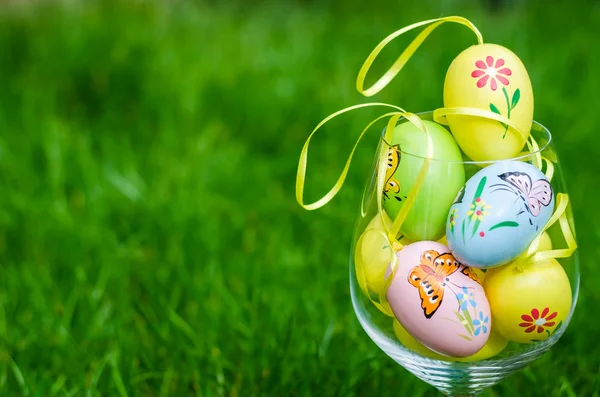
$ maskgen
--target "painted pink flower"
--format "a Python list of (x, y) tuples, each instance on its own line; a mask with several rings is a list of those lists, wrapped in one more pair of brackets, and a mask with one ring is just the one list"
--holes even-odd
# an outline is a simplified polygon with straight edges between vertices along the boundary
[(471, 75), (474, 78), (478, 78), (477, 85), (478, 88), (484, 88), (489, 80), (492, 91), (496, 91), (498, 86), (497, 81), (508, 87), (509, 81), (505, 76), (511, 76), (512, 72), (509, 68), (501, 68), (505, 64), (504, 60), (500, 58), (496, 60), (495, 65), (493, 56), (487, 56), (484, 63), (484, 60), (479, 60), (474, 64), (478, 69), (474, 70)]

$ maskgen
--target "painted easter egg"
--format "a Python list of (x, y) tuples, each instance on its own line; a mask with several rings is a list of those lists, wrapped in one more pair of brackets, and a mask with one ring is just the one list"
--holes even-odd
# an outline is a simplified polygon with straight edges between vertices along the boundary
[(487, 268), (509, 263), (523, 253), (543, 228), (551, 216), (554, 206), (554, 196), (552, 188), (546, 177), (539, 169), (528, 163), (508, 160), (498, 162), (481, 170), (471, 177), (457, 196), (450, 210), (446, 227), (446, 235), (449, 247), (460, 262), (472, 267)]
[(543, 232), (540, 238), (540, 242), (537, 250), (538, 252), (543, 251), (548, 251), (552, 249), (552, 242), (550, 237), (548, 233), (547, 232)]
[[(431, 137), (433, 149), (433, 158), (446, 161), (432, 161), (425, 179), (417, 195), (416, 200), (401, 228), (401, 232), (411, 241), (436, 240), (443, 236), (447, 211), (460, 187), (464, 184), (464, 169), (461, 163), (462, 155), (456, 143), (449, 132), (442, 126), (431, 121), (423, 121)], [(427, 154), (427, 145), (426, 134), (408, 121), (395, 127), (387, 155), (386, 181), (383, 193), (384, 207), (392, 219), (397, 215), (412, 187), (423, 164), (423, 159)]]
[(503, 351), (508, 344), (508, 340), (493, 328), (492, 327), (487, 343), (478, 352), (471, 356), (466, 357), (462, 358), (457, 358), (456, 361), (461, 362), (474, 362), (491, 358), (497, 355)]
[(386, 295), (393, 313), (407, 331), (421, 343), (438, 354), (454, 357), (466, 357), (477, 353), (487, 342), (492, 325), (490, 309), (480, 280), (471, 269), (459, 263), (452, 255), (447, 247), (439, 243), (430, 241), (422, 241), (408, 245), (396, 253), (397, 261), (396, 271)]
[(361, 271), (365, 278), (357, 277), (360, 283), (365, 282), (368, 291), (372, 292), (375, 296), (379, 296), (384, 286), (384, 276), (389, 264), (393, 252), (383, 226), (384, 221), (389, 229), (391, 225), (391, 220), (384, 210), (383, 217), (378, 214), (371, 220), (358, 240), (355, 249), (355, 264), (357, 276)]
[(393, 319), (393, 326), (394, 332), (397, 338), (402, 344), (404, 346), (410, 350), (425, 357), (441, 360), (451, 361), (455, 360), (455, 358), (442, 355), (435, 352), (431, 350), (425, 346), (411, 335), (400, 323), (397, 319)]
[(521, 60), (512, 52), (506, 48), (495, 44), (482, 44), (469, 47), (456, 57), (447, 71), (444, 86), (444, 107), (449, 108), (463, 107), (481, 109), (499, 114), (509, 119), (525, 136), (521, 135), (514, 129), (498, 121), (470, 115), (447, 115), (447, 121), (450, 129), (460, 147), (472, 160), (479, 161), (508, 159), (516, 156), (524, 146), (532, 125), (534, 105), (532, 86), (526, 69)]
[(521, 265), (514, 263), (489, 270), (486, 274), (484, 288), (492, 311), (494, 326), (496, 330), (509, 340), (522, 343), (530, 343), (543, 340), (550, 336), (567, 317), (571, 308), (572, 297), (569, 279), (561, 265), (557, 260), (551, 258), (537, 263)]
[(397, 319), (394, 319), (393, 328), (396, 336), (403, 346), (416, 353), (426, 357), (444, 361), (473, 362), (488, 359), (502, 352), (508, 343), (508, 340), (492, 328), (488, 340), (481, 350), (471, 356), (460, 358), (444, 356), (437, 353), (429, 349), (417, 340), (405, 330), (403, 326), (399, 323)]

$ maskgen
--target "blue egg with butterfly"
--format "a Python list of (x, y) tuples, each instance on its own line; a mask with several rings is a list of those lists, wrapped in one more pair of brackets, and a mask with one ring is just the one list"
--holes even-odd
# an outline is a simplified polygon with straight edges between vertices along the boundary
[(550, 183), (544, 174), (536, 167), (526, 162), (507, 160), (492, 164), (473, 175), (459, 192), (450, 209), (446, 225), (446, 237), (449, 247), (457, 260), (466, 265), (477, 268), (491, 268), (509, 263), (525, 252), (536, 236), (540, 234), (553, 213), (554, 207), (554, 193)]

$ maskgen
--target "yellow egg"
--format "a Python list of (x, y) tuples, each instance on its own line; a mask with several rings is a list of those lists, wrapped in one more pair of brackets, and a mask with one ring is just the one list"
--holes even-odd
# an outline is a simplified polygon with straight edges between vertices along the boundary
[(522, 343), (529, 343), (544, 340), (554, 332), (559, 324), (566, 318), (570, 310), (572, 301), (571, 289), (568, 277), (558, 261), (552, 258), (539, 262), (521, 266), (514, 262), (510, 264), (488, 270), (484, 282), (484, 289), (491, 308), (494, 328), (509, 340)]
[(505, 338), (492, 326), (491, 332), (487, 342), (480, 351), (473, 355), (468, 357), (460, 358), (456, 359), (456, 361), (463, 362), (474, 362), (488, 359), (495, 356), (504, 350), (508, 344), (508, 340)]
[(490, 335), (487, 342), (480, 351), (473, 355), (468, 357), (459, 358), (443, 356), (429, 349), (413, 337), (405, 330), (397, 319), (393, 319), (393, 326), (394, 332), (399, 341), (407, 348), (414, 352), (426, 357), (446, 361), (473, 362), (488, 359), (500, 353), (507, 345), (508, 341), (492, 328)]
[(447, 121), (450, 129), (460, 147), (467, 156), (476, 161), (508, 159), (517, 156), (524, 146), (532, 125), (534, 104), (532, 88), (529, 76), (521, 60), (512, 52), (506, 48), (495, 44), (482, 44), (469, 47), (456, 57), (447, 71), (444, 87), (444, 107), (449, 108), (463, 107), (480, 109), (493, 112), (506, 117), (527, 136), (522, 136), (512, 128), (498, 121), (469, 115), (447, 115)]
[(433, 351), (428, 348), (422, 344), (411, 335), (405, 330), (397, 319), (393, 319), (393, 326), (395, 334), (398, 339), (404, 346), (410, 350), (423, 356), (435, 359), (449, 361), (455, 361), (456, 359), (452, 357), (444, 356)]
[(552, 243), (549, 235), (547, 232), (543, 232), (540, 241), (538, 248), (538, 252), (552, 250)]
[(487, 274), (482, 269), (476, 268), (471, 268), (472, 271), (478, 276), (481, 281), (482, 282), (483, 282), (485, 278), (485, 274)]
[[(376, 215), (369, 223), (357, 242), (355, 249), (355, 263), (357, 272), (362, 271), (364, 273), (368, 290), (377, 296), (382, 292), (384, 285), (384, 276), (393, 254), (392, 249), (386, 236), (381, 217), (380, 215)], [(388, 228), (391, 227), (392, 222), (387, 214), (383, 211), (383, 218)]]

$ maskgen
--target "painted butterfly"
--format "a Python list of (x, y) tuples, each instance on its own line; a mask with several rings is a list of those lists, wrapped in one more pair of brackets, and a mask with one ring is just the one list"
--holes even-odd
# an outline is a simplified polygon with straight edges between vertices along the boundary
[(396, 145), (389, 148), (387, 155), (387, 164), (385, 180), (384, 195), (387, 198), (389, 198), (388, 193), (398, 194), (400, 191), (400, 185), (398, 181), (393, 177), (398, 168), (401, 157), (399, 146), (400, 145)]
[(440, 306), (443, 299), (446, 287), (450, 288), (449, 285), (454, 285), (449, 282), (449, 276), (460, 269), (462, 273), (480, 284), (481, 282), (475, 273), (469, 268), (457, 261), (451, 253), (444, 253), (440, 254), (434, 250), (424, 251), (420, 259), (420, 264), (414, 267), (409, 274), (408, 279), (409, 283), (418, 289), (421, 300), (421, 304), (425, 317), (429, 319), (433, 316)]
[(551, 202), (553, 193), (550, 183), (544, 179), (540, 179), (532, 183), (531, 177), (526, 173), (515, 171), (517, 172), (508, 172), (497, 176), (506, 182), (508, 182), (513, 192), (520, 194), (526, 203), (526, 207), (533, 217), (540, 215), (541, 210), (541, 206), (548, 206)]

